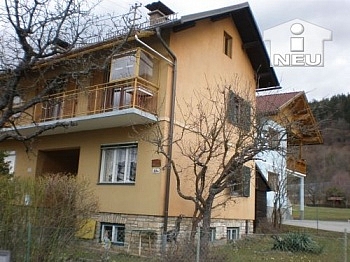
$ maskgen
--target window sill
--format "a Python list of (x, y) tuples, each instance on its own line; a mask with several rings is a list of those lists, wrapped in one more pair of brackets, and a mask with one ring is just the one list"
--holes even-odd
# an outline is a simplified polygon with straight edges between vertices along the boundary
[(98, 182), (97, 185), (135, 185), (135, 182)]
[(247, 198), (250, 196), (245, 196), (241, 194), (236, 193), (238, 194), (232, 194), (231, 192), (230, 197), (233, 198)]
[[(111, 240), (110, 244), (113, 246), (125, 246), (125, 242), (112, 242)], [(98, 243), (102, 244), (105, 243), (101, 241)]]

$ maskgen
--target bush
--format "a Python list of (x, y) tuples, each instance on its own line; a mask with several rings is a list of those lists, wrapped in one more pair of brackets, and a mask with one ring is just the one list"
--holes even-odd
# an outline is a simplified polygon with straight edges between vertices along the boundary
[(55, 257), (59, 254), (75, 240), (75, 235), (79, 226), (83, 226), (81, 222), (86, 220), (96, 213), (97, 209), (97, 203), (93, 195), (87, 182), (77, 179), (74, 175), (60, 174), (55, 174), (42, 177), (25, 179), (21, 178), (12, 178), (0, 177), (0, 249), (10, 250), (12, 261), (23, 261), (25, 257), (31, 261), (54, 261)]
[(273, 240), (274, 238), (273, 250), (285, 251), (294, 252), (306, 252), (310, 253), (319, 254), (322, 252), (323, 248), (318, 245), (315, 241), (311, 239), (311, 237), (306, 234), (302, 233), (289, 233), (283, 236), (277, 235), (272, 236)]

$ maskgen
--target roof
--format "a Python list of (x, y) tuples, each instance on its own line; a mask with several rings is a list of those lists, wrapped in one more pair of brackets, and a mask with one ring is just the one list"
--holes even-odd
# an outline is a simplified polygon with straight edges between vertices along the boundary
[(161, 25), (161, 27), (172, 27), (175, 32), (181, 30), (194, 26), (197, 21), (210, 18), (213, 22), (230, 16), (236, 26), (243, 43), (243, 46), (252, 66), (258, 77), (258, 88), (265, 88), (279, 86), (279, 82), (276, 76), (274, 69), (270, 65), (270, 60), (263, 41), (260, 32), (248, 3), (239, 4), (213, 10), (187, 15), (183, 16), (178, 20), (171, 23)]
[(308, 144), (308, 145), (315, 144), (323, 144), (323, 139), (317, 123), (314, 117), (304, 92), (300, 91), (301, 92), (295, 92), (274, 94), (259, 96), (257, 98), (257, 112), (265, 116), (269, 116), (288, 129), (288, 141), (291, 145)]
[(256, 107), (258, 112), (263, 114), (266, 115), (271, 115), (276, 114), (280, 110), (283, 105), (286, 105), (293, 100), (296, 96), (301, 95), (304, 93), (302, 92), (292, 92), (288, 93), (284, 93), (265, 95), (261, 96), (257, 96), (257, 103)]
[(154, 2), (150, 4), (148, 4), (145, 6), (148, 10), (153, 11), (159, 10), (161, 12), (166, 15), (170, 15), (175, 13), (170, 9), (170, 8), (165, 5), (160, 1), (156, 2)]

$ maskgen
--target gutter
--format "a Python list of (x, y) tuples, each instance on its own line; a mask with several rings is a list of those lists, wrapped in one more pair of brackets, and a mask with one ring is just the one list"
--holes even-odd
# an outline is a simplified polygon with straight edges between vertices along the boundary
[(154, 49), (148, 45), (144, 42), (139, 39), (137, 35), (134, 36), (136, 41), (140, 43), (148, 49), (157, 55), (161, 58), (163, 59), (173, 66), (174, 66), (174, 62), (173, 62)]

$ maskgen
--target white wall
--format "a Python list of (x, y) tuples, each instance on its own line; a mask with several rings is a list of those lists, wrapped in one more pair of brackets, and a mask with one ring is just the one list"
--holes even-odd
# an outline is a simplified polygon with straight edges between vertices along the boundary
[[(279, 181), (286, 183), (287, 174), (286, 173), (286, 159), (287, 141), (287, 137), (285, 129), (272, 120), (268, 120), (264, 119), (263, 122), (266, 136), (269, 128), (273, 128), (276, 132), (277, 131), (282, 139), (280, 145), (280, 149), (278, 150), (264, 152), (257, 155), (257, 159), (256, 164), (267, 181), (269, 180), (268, 171), (279, 175)], [(274, 199), (277, 192), (271, 191), (267, 193), (267, 207), (273, 207)], [(286, 192), (281, 199), (284, 207), (288, 207), (288, 200)], [(282, 186), (286, 189), (286, 184)]]

